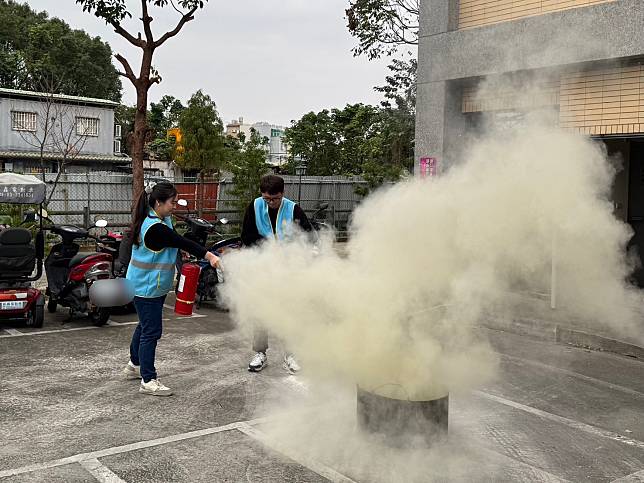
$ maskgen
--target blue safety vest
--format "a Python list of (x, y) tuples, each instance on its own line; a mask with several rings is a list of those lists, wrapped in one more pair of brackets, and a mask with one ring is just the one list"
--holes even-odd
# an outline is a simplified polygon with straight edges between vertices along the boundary
[(177, 248), (165, 248), (160, 251), (154, 251), (147, 247), (144, 242), (147, 230), (156, 223), (163, 223), (172, 229), (172, 223), (169, 217), (161, 220), (153, 210), (143, 222), (141, 229), (139, 244), (133, 244), (131, 258), (127, 272), (126, 278), (133, 283), (135, 290), (135, 297), (152, 298), (164, 296), (172, 289), (178, 250)]
[(293, 218), (295, 203), (287, 198), (283, 198), (278, 212), (275, 232), (273, 230), (268, 211), (268, 203), (261, 197), (257, 197), (254, 202), (255, 217), (257, 229), (260, 235), (266, 238), (274, 237), (279, 240), (284, 240), (292, 236), (293, 224)]

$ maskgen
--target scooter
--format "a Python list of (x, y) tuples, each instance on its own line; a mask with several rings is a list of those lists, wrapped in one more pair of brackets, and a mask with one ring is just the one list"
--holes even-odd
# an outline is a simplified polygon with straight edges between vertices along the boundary
[[(31, 231), (26, 228), (5, 226), (0, 233), (0, 320), (5, 321), (20, 322), (31, 327), (42, 327), (44, 322), (44, 310), (45, 298), (41, 291), (33, 286), (33, 283), (41, 278), (43, 269), (44, 249), (44, 237), (41, 217), (34, 243)], [(37, 213), (43, 214), (42, 204), (45, 199), (45, 184), (34, 176), (9, 173), (1, 173), (0, 178), (0, 203), (40, 205), (38, 212), (28, 212), (22, 224), (38, 222)]]
[[(62, 238), (61, 242), (53, 246), (49, 255), (45, 260), (45, 271), (48, 282), (47, 294), (49, 298), (47, 305), (49, 313), (55, 313), (58, 305), (70, 308), (70, 317), (76, 313), (87, 313), (94, 326), (102, 326), (108, 322), (110, 315), (110, 308), (96, 307), (90, 302), (89, 289), (96, 280), (113, 278), (112, 255), (107, 253), (87, 252), (80, 252), (80, 247), (76, 241), (82, 239), (92, 239), (99, 241), (98, 237), (90, 234), (88, 230), (71, 225), (52, 225), (49, 230)], [(104, 220), (98, 220), (96, 226), (103, 229), (108, 223)]]
[[(230, 250), (235, 250), (241, 248), (242, 242), (240, 237), (225, 238), (209, 246), (208, 245), (208, 238), (209, 234), (213, 234), (224, 237), (216, 231), (216, 224), (226, 225), (229, 221), (224, 218), (220, 219), (214, 224), (201, 218), (189, 215), (185, 216), (179, 215), (175, 215), (184, 221), (188, 227), (185, 237), (205, 247), (211, 252), (220, 257)], [(201, 269), (197, 290), (196, 307), (200, 308), (202, 303), (206, 301), (216, 301), (217, 297), (217, 285), (224, 282), (223, 273), (220, 269), (214, 269), (206, 260), (190, 260), (191, 262), (199, 265)], [(189, 260), (183, 258), (180, 252), (177, 262), (177, 272), (180, 273), (182, 264)], [(179, 200), (179, 205), (184, 206), (181, 202), (184, 200)]]

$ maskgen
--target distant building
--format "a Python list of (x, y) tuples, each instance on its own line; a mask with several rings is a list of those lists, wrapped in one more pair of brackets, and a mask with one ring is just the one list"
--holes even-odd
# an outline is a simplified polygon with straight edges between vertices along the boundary
[(108, 100), (0, 88), (0, 167), (4, 171), (11, 171), (27, 173), (40, 171), (40, 150), (42, 145), (46, 172), (57, 172), (66, 158), (66, 171), (71, 172), (90, 169), (111, 171), (131, 166), (131, 158), (122, 153), (121, 138), (121, 126), (115, 124), (114, 112), (119, 103)]
[(252, 129), (256, 130), (260, 136), (265, 137), (268, 141), (267, 148), (267, 156), (266, 160), (268, 164), (275, 167), (279, 167), (286, 163), (288, 156), (288, 146), (284, 140), (285, 127), (265, 122), (259, 122), (252, 124), (245, 124), (242, 116), (238, 120), (234, 120), (226, 125), (226, 135), (237, 138), (243, 133), (245, 139), (249, 138)]
[(250, 136), (250, 131), (252, 126), (248, 124), (244, 124), (243, 116), (236, 120), (232, 120), (229, 124), (226, 125), (226, 135), (231, 137), (238, 138), (240, 137), (240, 134), (243, 134), (246, 139)]
[(288, 147), (284, 140), (285, 127), (265, 122), (253, 123), (252, 128), (256, 130), (261, 136), (268, 139), (267, 152), (267, 163), (275, 167), (279, 167), (286, 163), (288, 159)]

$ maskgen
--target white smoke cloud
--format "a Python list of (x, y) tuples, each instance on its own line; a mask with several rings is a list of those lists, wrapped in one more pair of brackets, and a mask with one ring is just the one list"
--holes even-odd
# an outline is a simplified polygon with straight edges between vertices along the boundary
[(344, 377), (370, 388), (397, 385), (403, 397), (426, 398), (484, 382), (494, 374), (496, 359), (485, 343), (472, 337), (470, 330), (488, 310), (512, 310), (504, 301), (517, 286), (548, 290), (554, 242), (560, 304), (572, 313), (598, 324), (608, 320), (630, 334), (638, 332), (630, 310), (638, 295), (624, 283), (630, 271), (624, 248), (631, 235), (629, 227), (613, 216), (609, 194), (614, 172), (601, 146), (581, 136), (546, 127), (536, 121), (515, 131), (488, 135), (469, 150), (465, 162), (439, 178), (401, 182), (370, 197), (356, 210), (347, 257), (339, 257), (327, 242), (318, 256), (302, 241), (281, 245), (272, 242), (258, 249), (243, 251), (227, 260), (228, 277), (223, 291), (240, 325), (263, 323), (299, 355), (306, 367)]

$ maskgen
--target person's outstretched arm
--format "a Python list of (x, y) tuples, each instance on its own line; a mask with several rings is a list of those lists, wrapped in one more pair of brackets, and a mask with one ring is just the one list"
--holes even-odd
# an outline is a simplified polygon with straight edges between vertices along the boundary
[(156, 223), (147, 230), (144, 241), (146, 246), (152, 250), (159, 251), (165, 248), (177, 248), (186, 252), (200, 259), (206, 258), (213, 267), (218, 263), (219, 258), (197, 243), (180, 235), (174, 230), (162, 223)]

